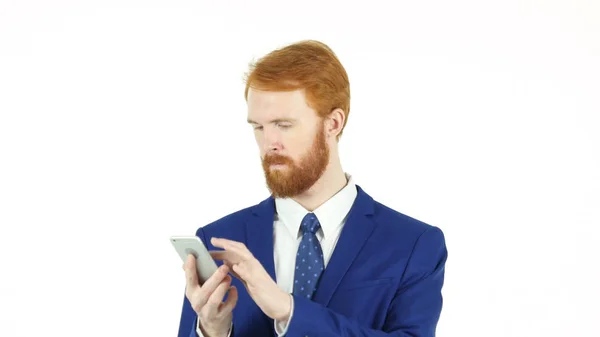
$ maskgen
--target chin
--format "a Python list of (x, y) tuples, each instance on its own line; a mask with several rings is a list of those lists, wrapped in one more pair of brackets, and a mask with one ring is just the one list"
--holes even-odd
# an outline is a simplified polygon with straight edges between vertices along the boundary
[(276, 165), (271, 165), (270, 168), (272, 170), (279, 170), (288, 169), (288, 165), (286, 164), (274, 164)]

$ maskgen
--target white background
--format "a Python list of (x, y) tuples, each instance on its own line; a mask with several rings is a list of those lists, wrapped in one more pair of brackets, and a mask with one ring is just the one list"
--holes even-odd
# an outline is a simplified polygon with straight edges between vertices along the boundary
[(352, 107), (341, 145), (343, 167), (375, 199), (399, 211), (440, 227), (446, 235), (449, 252), (444, 290), (445, 304), (438, 328), (438, 336), (599, 336), (600, 267), (600, 6), (597, 1), (465, 1), (342, 2), (170, 1), (29, 1), (1, 1), (0, 12), (0, 336), (176, 336), (185, 283), (181, 263), (167, 237), (194, 233), (198, 227), (267, 197), (254, 137), (246, 119), (242, 77), (249, 62), (273, 49), (303, 39), (319, 39), (332, 47), (345, 66), (351, 79)]

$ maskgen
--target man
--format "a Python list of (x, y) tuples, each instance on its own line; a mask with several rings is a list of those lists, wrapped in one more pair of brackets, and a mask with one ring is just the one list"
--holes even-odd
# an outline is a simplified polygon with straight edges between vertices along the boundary
[(253, 65), (246, 80), (248, 118), (260, 150), (265, 177), (271, 196), (258, 204), (236, 212), (198, 229), (196, 234), (208, 248), (220, 267), (218, 271), (202, 285), (198, 284), (193, 255), (185, 262), (186, 289), (178, 336), (224, 337), (229, 336), (373, 336), (424, 337), (434, 336), (442, 305), (442, 288), (447, 254), (444, 236), (441, 230), (393, 210), (374, 200), (342, 170), (338, 150), (338, 142), (348, 118), (350, 95), (347, 73), (331, 49), (318, 41), (303, 41), (271, 52)]

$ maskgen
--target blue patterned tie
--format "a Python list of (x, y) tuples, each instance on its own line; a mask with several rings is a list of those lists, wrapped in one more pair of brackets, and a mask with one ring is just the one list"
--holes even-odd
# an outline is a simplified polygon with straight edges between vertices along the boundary
[(311, 299), (315, 291), (320, 276), (324, 270), (323, 253), (319, 242), (315, 233), (319, 230), (320, 224), (314, 213), (309, 213), (302, 219), (301, 228), (303, 233), (296, 259), (296, 262), (293, 294)]

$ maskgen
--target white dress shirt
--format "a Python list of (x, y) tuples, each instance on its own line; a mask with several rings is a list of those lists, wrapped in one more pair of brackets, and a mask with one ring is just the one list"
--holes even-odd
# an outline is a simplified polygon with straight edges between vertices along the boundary
[[(274, 263), (277, 285), (284, 291), (291, 294), (293, 290), (296, 254), (302, 237), (301, 227), (301, 221), (309, 211), (291, 198), (275, 198), (276, 211), (274, 225)], [(351, 175), (345, 174), (348, 181), (346, 186), (315, 210), (313, 212), (316, 216), (321, 226), (316, 235), (320, 243), (323, 252), (324, 266), (326, 267), (333, 252), (344, 224), (357, 195), (357, 190)], [(287, 325), (275, 321), (275, 330), (280, 337), (287, 332)], [(289, 320), (293, 317), (293, 296), (292, 298), (292, 308)], [(198, 324), (197, 333), (200, 337), (203, 337)]]

